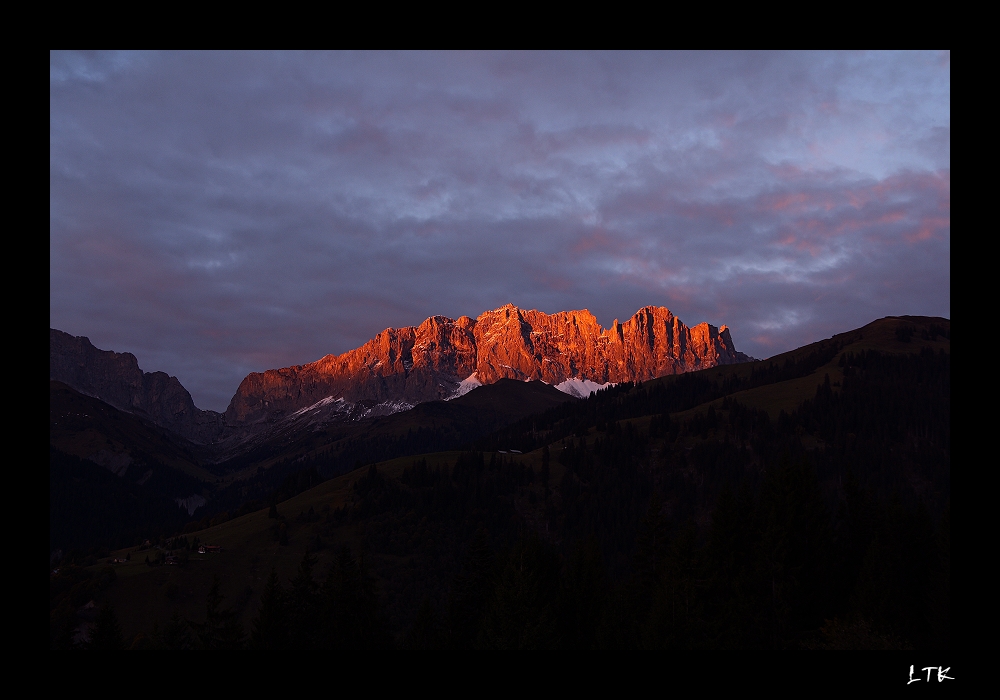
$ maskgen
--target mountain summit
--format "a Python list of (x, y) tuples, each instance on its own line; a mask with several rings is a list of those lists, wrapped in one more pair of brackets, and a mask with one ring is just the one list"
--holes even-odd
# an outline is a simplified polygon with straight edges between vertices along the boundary
[(606, 330), (588, 310), (558, 312), (551, 315), (510, 305), (483, 313), (477, 318), (432, 316), (416, 327), (388, 328), (359, 348), (338, 356), (328, 355), (313, 363), (249, 374), (240, 385), (225, 414), (227, 424), (236, 425), (278, 418), (327, 402), (365, 403), (378, 412), (390, 413), (422, 402), (452, 398), (481, 384), (492, 384), (500, 379), (539, 380), (558, 386), (576, 380), (587, 385), (641, 380), (751, 360), (735, 349), (727, 327), (716, 328), (705, 322), (689, 328), (665, 307), (646, 306), (621, 325), (617, 320)]
[(472, 318), (432, 316), (416, 327), (388, 328), (359, 348), (337, 355), (328, 355), (312, 363), (249, 374), (240, 385), (225, 414), (196, 409), (187, 390), (176, 379), (161, 372), (142, 372), (133, 354), (98, 350), (86, 339), (50, 329), (50, 377), (201, 444), (232, 442), (291, 423), (319, 424), (395, 413), (428, 401), (453, 399), (481, 385), (493, 384), (501, 379), (540, 380), (578, 397), (608, 383), (648, 379), (751, 360), (735, 349), (728, 329), (703, 323), (689, 328), (664, 307), (644, 307), (623, 324), (616, 321), (606, 330), (588, 310), (558, 312), (552, 315), (507, 305)]

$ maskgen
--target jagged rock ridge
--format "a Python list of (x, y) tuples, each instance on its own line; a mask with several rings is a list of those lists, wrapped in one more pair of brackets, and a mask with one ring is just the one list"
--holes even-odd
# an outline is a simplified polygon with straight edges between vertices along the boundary
[(144, 372), (139, 368), (137, 358), (130, 353), (119, 353), (97, 349), (87, 337), (71, 335), (55, 329), (50, 329), (50, 379), (62, 382), (85, 394), (95, 397), (117, 408), (146, 418), (158, 425), (200, 443), (210, 443), (221, 437), (224, 427), (223, 414), (197, 409), (189, 393), (176, 378), (163, 372)]
[(734, 348), (728, 329), (703, 323), (689, 328), (666, 308), (649, 306), (639, 310), (629, 321), (603, 329), (588, 310), (549, 314), (508, 305), (473, 318), (428, 317), (419, 327), (388, 328), (363, 346), (338, 356), (328, 355), (313, 363), (247, 375), (224, 414), (196, 409), (189, 393), (176, 378), (161, 372), (142, 372), (133, 354), (99, 350), (87, 340), (50, 328), (50, 378), (153, 422), (200, 444), (230, 442), (295, 425), (315, 425), (393, 413), (427, 401), (450, 398), (476, 384), (492, 384), (500, 379), (541, 380), (554, 385), (573, 379), (599, 383), (641, 380), (750, 360)]
[(751, 360), (747, 355), (736, 351), (726, 325), (719, 328), (703, 323), (689, 328), (664, 307), (645, 306), (623, 325), (616, 320), (609, 329), (603, 329), (588, 310), (560, 312), (552, 315), (508, 305), (473, 318), (465, 316), (455, 319), (438, 316), (430, 317), (419, 326), (385, 330), (361, 347), (338, 356), (328, 355), (313, 363), (247, 375), (224, 414), (229, 425), (243, 425), (288, 415), (329, 398), (368, 403), (403, 402), (409, 405), (453, 396), (462, 380), (472, 376), (485, 385), (503, 378), (544, 381), (554, 385), (573, 378), (602, 383), (640, 380)]

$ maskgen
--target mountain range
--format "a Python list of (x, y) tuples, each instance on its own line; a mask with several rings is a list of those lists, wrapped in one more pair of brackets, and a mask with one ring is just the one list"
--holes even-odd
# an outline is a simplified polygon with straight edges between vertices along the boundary
[(150, 421), (198, 444), (235, 445), (289, 423), (306, 420), (314, 426), (396, 413), (426, 402), (456, 398), (478, 386), (492, 384), (501, 379), (539, 380), (577, 397), (614, 382), (637, 381), (752, 360), (735, 349), (728, 328), (702, 323), (689, 328), (666, 308), (647, 305), (623, 324), (617, 320), (606, 330), (588, 310), (547, 313), (507, 305), (472, 318), (432, 316), (416, 327), (388, 328), (360, 347), (339, 355), (328, 355), (315, 362), (250, 374), (241, 382), (225, 413), (198, 409), (180, 381), (162, 372), (142, 372), (134, 355), (96, 349), (88, 339), (50, 328), (50, 378)]
[[(527, 326), (519, 341), (475, 319), (475, 362), (438, 371), (452, 382), (441, 395), (390, 415), (375, 415), (379, 400), (401, 400), (420, 358), (447, 361), (443, 348), (413, 350), (429, 336), (469, 322), (431, 319), (426, 328), (387, 330), (383, 358), (407, 348), (402, 373), (382, 370), (403, 388), (380, 396), (346, 383), (341, 390), (312, 365), (275, 371), (288, 382), (313, 370), (335, 398), (230, 424), (227, 414), (211, 414), (231, 436), (199, 446), (155, 421), (198, 426), (201, 417), (174, 379), (142, 374), (134, 357), (96, 350), (84, 339), (56, 339), (81, 354), (52, 364), (92, 393), (104, 391), (128, 411), (58, 381), (50, 381), (50, 634), (53, 648), (73, 648), (73, 639), (104, 639), (97, 608), (113, 609), (131, 648), (369, 648), (458, 648), (575, 647), (887, 649), (949, 648), (950, 627), (950, 320), (926, 317), (887, 317), (761, 361), (725, 363), (702, 352), (704, 368), (637, 382), (625, 380), (578, 400), (565, 390), (609, 383), (615, 367), (640, 367), (666, 324), (654, 323), (654, 343), (634, 343), (640, 323), (615, 325), (562, 346), (566, 370), (527, 382), (538, 365), (514, 350), (551, 347), (567, 326), (511, 308), (499, 328)], [(363, 610), (364, 627), (318, 615), (319, 610)], [(470, 376), (498, 366), (515, 373), (477, 387)], [(279, 628), (262, 638), (266, 611), (278, 609)], [(227, 638), (210, 620), (231, 621)], [(366, 357), (360, 349), (331, 360), (349, 360)], [(229, 444), (241, 426), (248, 438)], [(341, 420), (323, 414), (338, 405)]]

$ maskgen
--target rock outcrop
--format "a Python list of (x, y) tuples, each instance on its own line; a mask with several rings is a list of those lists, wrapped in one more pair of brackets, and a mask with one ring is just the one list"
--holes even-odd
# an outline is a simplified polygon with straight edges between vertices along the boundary
[(440, 316), (430, 317), (417, 327), (387, 329), (359, 348), (338, 356), (330, 355), (309, 364), (249, 374), (243, 381), (225, 413), (229, 425), (239, 425), (287, 415), (331, 397), (351, 402), (403, 402), (413, 404), (454, 396), (461, 381), (473, 375), (480, 384), (491, 384), (502, 378), (541, 380), (554, 385), (573, 378), (602, 383), (641, 380), (745, 361), (751, 359), (736, 351), (727, 327), (717, 328), (705, 323), (689, 328), (664, 307), (644, 307), (623, 325), (616, 320), (609, 329), (603, 329), (589, 310), (561, 312), (552, 315), (508, 305), (481, 315), (475, 320), (465, 316), (455, 320)]
[(137, 358), (130, 353), (119, 353), (97, 349), (86, 337), (77, 337), (55, 329), (50, 329), (50, 380), (60, 381), (87, 395), (93, 396), (117, 408), (146, 418), (152, 422), (196, 442), (207, 444), (222, 436), (224, 420), (222, 414), (197, 409), (189, 393), (176, 378), (161, 372), (146, 373), (139, 368)]

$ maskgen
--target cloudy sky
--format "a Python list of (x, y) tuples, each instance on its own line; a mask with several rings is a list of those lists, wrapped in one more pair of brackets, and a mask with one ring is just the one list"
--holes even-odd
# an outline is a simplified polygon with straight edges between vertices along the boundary
[(355, 348), (386, 327), (416, 325), (429, 315), (474, 316), (507, 303), (548, 312), (589, 308), (605, 327), (647, 305), (665, 305), (687, 324), (729, 325), (737, 348), (760, 359), (895, 314), (950, 316), (950, 56), (946, 53), (59, 53), (50, 54), (50, 325), (107, 349), (133, 352), (145, 371), (163, 370), (180, 378), (200, 408), (224, 410), (242, 378), (250, 372), (302, 363)]

